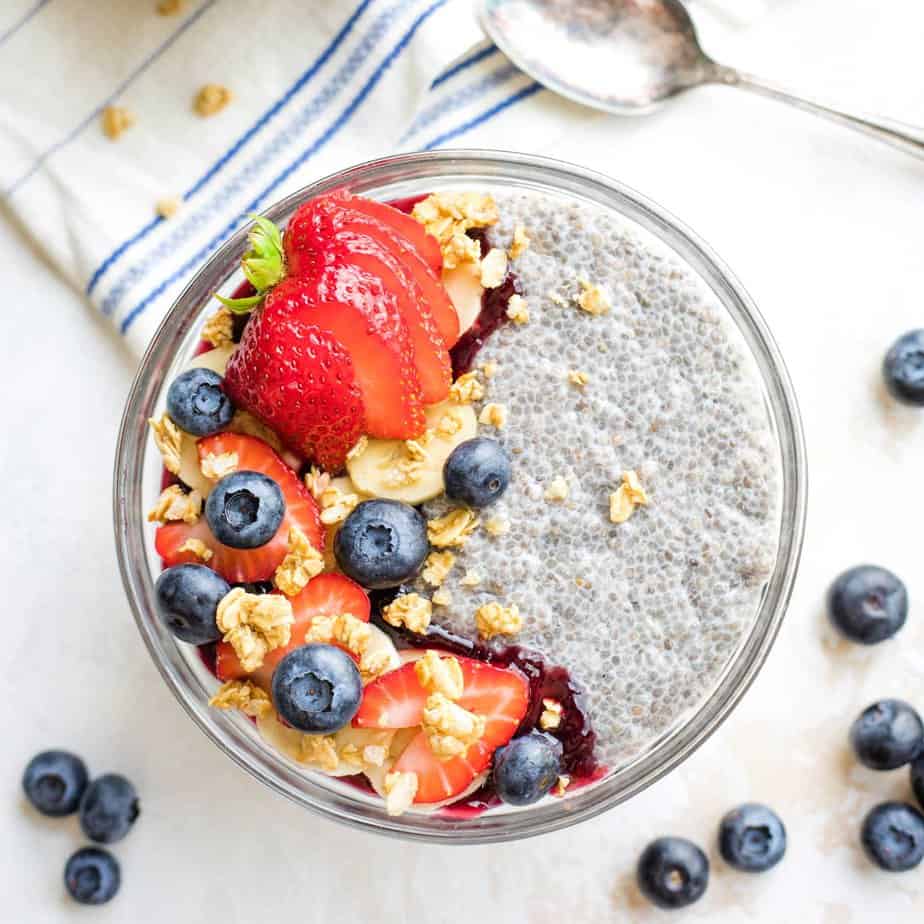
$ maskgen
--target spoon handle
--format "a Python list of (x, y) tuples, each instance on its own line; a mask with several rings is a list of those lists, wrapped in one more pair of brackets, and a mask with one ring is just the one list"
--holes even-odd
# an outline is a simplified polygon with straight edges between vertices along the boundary
[(920, 158), (924, 158), (924, 128), (908, 125), (897, 121), (861, 114), (854, 114), (796, 94), (778, 85), (728, 67), (717, 66), (713, 75), (714, 81), (725, 85), (739, 87), (761, 95), (788, 103), (803, 111), (810, 112), (854, 129)]

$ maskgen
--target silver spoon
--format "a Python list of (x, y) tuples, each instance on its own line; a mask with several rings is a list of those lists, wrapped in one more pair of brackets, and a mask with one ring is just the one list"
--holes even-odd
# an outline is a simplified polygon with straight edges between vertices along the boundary
[(714, 62), (700, 47), (693, 22), (679, 0), (479, 0), (481, 24), (489, 36), (516, 65), (549, 89), (585, 105), (623, 115), (644, 114), (683, 91), (709, 83), (739, 87), (781, 101), (855, 129), (909, 153), (924, 158), (924, 129), (877, 117), (850, 113), (795, 94), (777, 85)]

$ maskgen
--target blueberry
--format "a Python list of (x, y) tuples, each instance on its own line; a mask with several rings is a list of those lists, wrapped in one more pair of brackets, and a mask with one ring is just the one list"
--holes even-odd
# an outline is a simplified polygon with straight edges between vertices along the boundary
[(177, 637), (191, 644), (200, 645), (219, 640), (222, 636), (216, 625), (216, 612), (218, 604), (224, 596), (230, 592), (230, 584), (214, 571), (202, 565), (189, 563), (175, 566), (163, 571), (157, 579), (155, 590), (160, 618), (168, 629)]
[(536, 802), (550, 791), (559, 777), (562, 753), (562, 745), (555, 737), (538, 731), (533, 731), (515, 739), (495, 753), (493, 778), (497, 794), (505, 803), (521, 806)]
[(276, 588), (272, 581), (256, 581), (254, 582), (248, 582), (236, 583), (231, 586), (236, 587), (240, 587), (244, 589), (246, 593), (257, 595), (262, 595), (270, 593)]
[(894, 398), (902, 403), (924, 407), (924, 329), (918, 329), (909, 332), (898, 338), (888, 351), (883, 362), (883, 375), (887, 389)]
[(295, 649), (284, 657), (276, 667), (272, 680), (272, 697), (278, 713), (291, 726), (301, 731), (314, 734), (324, 734), (334, 732), (349, 724), (358, 710), (362, 696), (362, 683), (359, 671), (350, 656), (340, 648), (325, 644), (308, 644)]
[(511, 476), (510, 457), (496, 440), (479, 437), (462, 442), (454, 449), (445, 462), (443, 471), (446, 496), (475, 508), (485, 507), (495, 502), (508, 487)]
[(50, 750), (37, 754), (28, 764), (23, 774), (22, 785), (26, 796), (33, 806), (43, 814), (55, 817), (65, 816), (76, 811), (88, 783), (88, 773), (84, 762), (74, 754), (60, 750)]
[(210, 493), (205, 505), (205, 513), (208, 524), (215, 538), (224, 545), (238, 549), (253, 549), (264, 545), (275, 537), (284, 517), (286, 508), (284, 496), (278, 484), (271, 478), (259, 472), (242, 470), (230, 474), (219, 480)]
[(94, 847), (86, 847), (77, 851), (68, 859), (65, 869), (64, 878), (66, 888), (71, 897), (81, 904), (100, 905), (110, 901), (117, 893), (120, 887), (121, 879), (120, 866), (115, 857), (106, 850)]
[(924, 809), (924, 753), (912, 762), (910, 767), (911, 787), (918, 802)]
[(338, 565), (350, 577), (367, 588), (380, 589), (396, 586), (416, 575), (429, 551), (426, 520), (415, 508), (394, 500), (375, 499), (362, 502), (352, 511), (337, 534), (334, 543), (334, 552)]
[(182, 373), (172, 382), (168, 391), (166, 402), (168, 414), (181, 429), (197, 437), (202, 437), (216, 433), (228, 426), (234, 414), (234, 406), (223, 390), (223, 378), (217, 373), (207, 368), (194, 368)]
[(99, 843), (112, 843), (120, 840), (127, 835), (140, 813), (138, 796), (134, 786), (123, 776), (116, 774), (107, 774), (93, 780), (87, 789), (80, 804), (80, 821), (82, 829), (88, 838)]
[(924, 746), (924, 726), (917, 712), (906, 702), (895, 699), (887, 699), (872, 704), (857, 717), (850, 729), (850, 741), (860, 762), (873, 770), (892, 770), (910, 762), (918, 756)]
[(886, 569), (871, 565), (859, 565), (844, 572), (833, 582), (828, 593), (828, 613), (833, 626), (852, 641), (868, 645), (875, 644), (891, 637), (905, 624), (908, 611), (908, 597), (905, 585), (896, 575)]
[(861, 842), (864, 850), (871, 861), (884, 870), (900, 872), (915, 868), (924, 857), (924, 816), (910, 805), (898, 802), (887, 802), (875, 806), (864, 819), (861, 831)]
[(639, 889), (655, 906), (666, 909), (678, 909), (696, 902), (704, 893), (708, 885), (709, 873), (708, 859), (700, 848), (688, 840), (676, 837), (664, 837), (655, 840), (646, 847), (639, 859), (636, 872)]
[(768, 870), (779, 862), (785, 853), (787, 842), (786, 830), (780, 818), (769, 807), (754, 803), (746, 803), (727, 813), (720, 823), (718, 840), (720, 852), (725, 861), (734, 868), (747, 872), (762, 872)]

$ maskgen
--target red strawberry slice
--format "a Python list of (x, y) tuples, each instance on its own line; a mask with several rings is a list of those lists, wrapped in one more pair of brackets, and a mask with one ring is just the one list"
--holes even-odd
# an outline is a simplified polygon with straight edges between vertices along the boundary
[[(434, 755), (423, 732), (414, 739), (395, 764), (394, 771), (414, 771), (418, 776), (417, 803), (431, 803), (451, 798), (464, 790), (489, 764), (494, 750), (507, 743), (516, 731), (529, 706), (529, 690), (526, 678), (518, 672), (466, 658), (458, 658), (464, 678), (464, 691), (458, 705), (486, 718), (485, 734), (464, 756), (442, 761)], [(411, 727), (421, 723), (427, 694), (417, 679), (414, 662), (384, 675), (366, 687), (360, 709), (353, 722), (358, 727), (387, 728)]]
[(362, 197), (352, 195), (345, 190), (338, 193), (339, 197), (352, 209), (386, 224), (392, 227), (397, 235), (401, 237), (420, 254), (437, 277), (441, 276), (443, 265), (442, 253), (437, 238), (427, 233), (422, 225), (408, 214), (388, 204)]
[(316, 326), (273, 310), (275, 304), (284, 305), (289, 284), (285, 279), (267, 297), (263, 305), (255, 311), (245, 329), (239, 346), (230, 359), (225, 375), (225, 389), (234, 403), (256, 415), (296, 451), (332, 472), (342, 468), (347, 453), (364, 431), (364, 408), (351, 357), (345, 347), (327, 332)]
[[(333, 573), (324, 573), (313, 578), (298, 595), (291, 598), (294, 620), (289, 644), (267, 653), (261, 668), (251, 676), (260, 685), (268, 689), (275, 666), (289, 652), (304, 643), (305, 634), (315, 616), (330, 616), (348, 613), (365, 622), (370, 619), (370, 604), (368, 596), (362, 587), (344, 575)], [(217, 644), (216, 659), (216, 674), (221, 681), (240, 679), (246, 675), (232, 646), (224, 641)]]
[(267, 297), (264, 309), (264, 324), (275, 323), (274, 319), (293, 318), (314, 326), (336, 339), (350, 354), (356, 383), (362, 394), (366, 433), (373, 437), (403, 439), (419, 436), (424, 429), (423, 398), (406, 327), (391, 297), (379, 279), (348, 266), (326, 266), (314, 277), (289, 277), (278, 284)]
[(200, 562), (194, 552), (179, 550), (190, 539), (199, 539), (212, 550), (213, 555), (207, 564), (231, 583), (269, 580), (287, 553), (289, 529), (297, 525), (316, 548), (323, 549), (325, 534), (320, 522), (317, 503), (299, 478), (265, 442), (254, 437), (227, 432), (200, 439), (197, 445), (200, 458), (213, 454), (237, 453), (239, 470), (256, 471), (268, 475), (280, 486), (286, 502), (286, 512), (278, 532), (269, 543), (255, 549), (234, 549), (219, 543), (213, 536), (204, 516), (192, 525), (181, 522), (172, 522), (158, 528), (155, 539), (156, 549), (167, 567), (186, 562)]

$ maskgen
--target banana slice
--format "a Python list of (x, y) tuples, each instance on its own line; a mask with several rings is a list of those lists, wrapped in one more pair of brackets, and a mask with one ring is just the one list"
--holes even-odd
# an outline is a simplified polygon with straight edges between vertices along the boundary
[(459, 318), (460, 335), (465, 333), (474, 323), (481, 311), (484, 288), (481, 283), (479, 267), (471, 263), (464, 263), (450, 270), (445, 270), (442, 275), (442, 282)]
[(376, 626), (370, 624), (371, 635), (366, 652), (371, 655), (383, 655), (388, 657), (388, 671), (394, 670), (402, 665), (402, 661), (400, 656), (389, 636), (383, 631)]
[(202, 474), (197, 446), (197, 438), (183, 431), (182, 435), (180, 453), (180, 471), (178, 477), (192, 489), (197, 490), (204, 498), (208, 496), (214, 484)]
[[(398, 464), (409, 459), (405, 442), (400, 440), (370, 440), (364, 452), (346, 463), (352, 481), (361, 493), (374, 497), (395, 499), (415, 506), (444, 492), (443, 465), (453, 449), (460, 443), (477, 436), (477, 421), (474, 410), (468, 405), (459, 405), (448, 401), (425, 408), (427, 429), (434, 432), (424, 448), (426, 455), (411, 481), (403, 484), (397, 468)], [(451, 435), (441, 436), (438, 431), (440, 423), (448, 414), (458, 422), (458, 430)]]
[(187, 368), (207, 368), (223, 376), (229, 360), (238, 345), (232, 343), (225, 346), (219, 347), (195, 356), (189, 363)]

